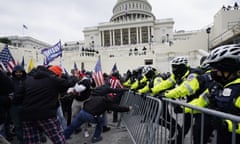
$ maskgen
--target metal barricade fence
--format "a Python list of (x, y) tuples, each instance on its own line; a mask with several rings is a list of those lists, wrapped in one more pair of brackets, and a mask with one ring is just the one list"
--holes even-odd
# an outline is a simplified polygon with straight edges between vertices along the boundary
[[(188, 104), (184, 101), (180, 100), (175, 100), (164, 98), (160, 99), (150, 96), (146, 96), (144, 97), (131, 91), (124, 94), (121, 101), (121, 105), (128, 106), (132, 106), (133, 110), (128, 113), (122, 113), (121, 120), (125, 125), (132, 139), (133, 143), (138, 144), (208, 144), (217, 144), (217, 133), (215, 128), (210, 129), (213, 131), (206, 131), (212, 123), (209, 121), (204, 120), (209, 117), (217, 119), (227, 119), (233, 121), (233, 129), (237, 128), (240, 121), (240, 116), (233, 115), (221, 112), (206, 108), (202, 108), (198, 107)], [(199, 111), (199, 113), (189, 113), (187, 114), (182, 111), (184, 107)], [(236, 144), (236, 133), (235, 131), (231, 133), (232, 141), (227, 144)], [(193, 127), (197, 122), (199, 127)], [(207, 141), (204, 141), (204, 137), (207, 137)]]

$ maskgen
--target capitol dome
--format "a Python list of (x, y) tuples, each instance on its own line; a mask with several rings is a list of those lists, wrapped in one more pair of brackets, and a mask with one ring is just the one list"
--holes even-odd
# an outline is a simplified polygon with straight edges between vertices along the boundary
[(152, 8), (150, 4), (149, 4), (147, 0), (117, 0), (117, 2), (113, 9), (113, 15), (110, 20), (110, 21), (115, 22), (122, 21), (127, 19), (128, 20), (134, 20), (147, 18), (151, 18), (154, 20), (155, 20), (155, 16), (152, 13)]

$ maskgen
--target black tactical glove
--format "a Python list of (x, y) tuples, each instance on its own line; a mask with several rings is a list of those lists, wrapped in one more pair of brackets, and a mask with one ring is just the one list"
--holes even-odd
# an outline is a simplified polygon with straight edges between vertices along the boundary
[(156, 96), (158, 99), (162, 100), (162, 98), (165, 98), (165, 93), (163, 92), (164, 93), (160, 93), (157, 95)]
[(141, 93), (143, 94), (140, 94), (143, 99), (145, 100), (147, 96), (147, 94), (145, 93)]
[(150, 80), (148, 85), (150, 89), (154, 87), (154, 83), (152, 79), (151, 82)]
[(176, 114), (179, 113), (183, 113), (183, 108), (179, 105), (175, 105), (174, 107), (174, 111)]
[(227, 122), (225, 122), (222, 118), (218, 117), (213, 117), (211, 123), (212, 121), (212, 126), (213, 124), (214, 129), (221, 131), (228, 131), (228, 126)]

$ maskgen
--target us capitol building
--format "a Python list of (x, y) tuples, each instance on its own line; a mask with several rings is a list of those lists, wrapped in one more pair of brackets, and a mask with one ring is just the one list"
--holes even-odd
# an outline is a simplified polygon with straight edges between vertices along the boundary
[[(195, 67), (199, 65), (199, 60), (202, 56), (207, 55), (208, 51), (222, 44), (240, 43), (240, 9), (235, 7), (227, 8), (219, 8), (219, 10), (213, 17), (213, 22), (206, 27), (198, 30), (188, 31), (181, 30), (179, 31), (174, 31), (174, 21), (172, 18), (162, 19), (157, 19), (152, 12), (152, 5), (146, 0), (118, 0), (112, 10), (113, 14), (108, 22), (99, 23), (97, 26), (91, 27), (85, 27), (83, 31), (84, 35), (84, 40), (78, 41), (74, 41), (62, 43), (63, 49), (63, 53), (62, 64), (69, 72), (73, 67), (74, 62), (76, 62), (79, 68), (91, 71), (93, 70), (97, 60), (100, 56), (103, 72), (109, 73), (115, 62), (121, 73), (123, 73), (129, 69), (131, 70), (140, 66), (147, 65), (151, 65), (163, 72), (170, 71), (169, 63), (175, 56), (184, 56), (188, 57), (191, 66)], [(42, 48), (50, 47), (51, 45), (27, 36), (7, 36), (12, 42), (13, 46), (9, 46), (11, 52), (16, 60), (22, 61), (21, 60), (24, 55), (26, 65), (25, 68), (27, 68), (28, 62), (32, 57), (36, 66), (43, 63), (43, 55), (40, 53)], [(58, 58), (49, 64), (59, 64), (60, 59)], [(4, 45), (0, 45), (0, 49), (2, 49)]]

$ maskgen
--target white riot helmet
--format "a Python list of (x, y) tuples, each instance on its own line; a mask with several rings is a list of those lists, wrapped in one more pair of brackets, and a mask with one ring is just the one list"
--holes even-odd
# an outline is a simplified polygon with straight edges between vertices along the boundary
[(171, 62), (172, 65), (179, 65), (183, 64), (184, 65), (188, 65), (188, 61), (186, 57), (175, 57)]
[(240, 44), (233, 44), (231, 45), (225, 45), (218, 47), (210, 52), (210, 53), (206, 60), (206, 63), (211, 64), (209, 65), (220, 70), (225, 71), (235, 71), (240, 70)]

